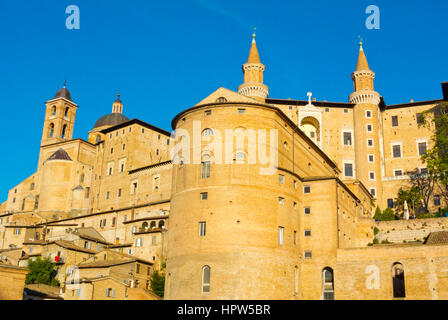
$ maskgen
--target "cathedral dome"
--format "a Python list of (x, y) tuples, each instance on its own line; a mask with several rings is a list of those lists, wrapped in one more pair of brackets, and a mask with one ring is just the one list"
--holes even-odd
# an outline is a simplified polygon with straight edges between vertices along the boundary
[(52, 99), (60, 98), (64, 98), (70, 101), (72, 101), (71, 99), (71, 95), (69, 91), (64, 87), (57, 91), (57, 92), (54, 98)]
[(114, 113), (108, 114), (102, 117), (95, 123), (94, 128), (96, 128), (104, 126), (115, 126), (130, 120), (130, 119), (124, 116), (120, 113)]

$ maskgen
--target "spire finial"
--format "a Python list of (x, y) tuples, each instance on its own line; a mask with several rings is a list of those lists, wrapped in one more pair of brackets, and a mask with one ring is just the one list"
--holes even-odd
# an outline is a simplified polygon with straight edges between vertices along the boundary
[(256, 35), (256, 27), (254, 27), (253, 30), (253, 34), (252, 35), (253, 41), (255, 41)]
[(357, 37), (360, 39), (359, 45), (362, 49), (363, 42), (363, 38), (360, 36)]
[(66, 88), (67, 81), (65, 78), (63, 88)]

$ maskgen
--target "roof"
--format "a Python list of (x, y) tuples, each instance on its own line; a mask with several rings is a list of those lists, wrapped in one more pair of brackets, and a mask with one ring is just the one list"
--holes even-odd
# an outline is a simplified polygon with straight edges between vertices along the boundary
[(100, 131), (105, 134), (114, 131), (134, 124), (138, 124), (142, 126), (147, 128), (165, 135), (165, 136), (170, 137), (171, 137), (171, 133), (163, 129), (157, 127), (138, 119), (133, 119), (126, 122), (124, 122), (113, 127), (107, 128), (103, 130)]
[(166, 161), (149, 165), (144, 167), (142, 167), (135, 169), (129, 171), (129, 174), (131, 174), (142, 171), (144, 170), (153, 168), (169, 164), (173, 163), (171, 162), (173, 161), (170, 160)]
[(39, 296), (40, 297), (54, 299), (63, 300), (63, 298), (59, 295), (60, 293), (60, 289), (59, 287), (55, 287), (43, 284), (29, 284), (25, 286), (24, 290), (27, 295)]
[(435, 232), (431, 232), (425, 241), (424, 244), (448, 244), (448, 231), (439, 231)]
[(367, 60), (366, 56), (362, 47), (362, 45), (361, 44), (357, 64), (356, 71), (366, 70), (370, 70)]
[(72, 160), (68, 154), (64, 149), (60, 148), (47, 159), (47, 161), (56, 160), (65, 160), (72, 161)]
[(106, 244), (110, 244), (106, 240), (97, 230), (92, 227), (88, 227), (84, 228), (80, 228), (76, 229), (75, 234), (82, 238), (86, 238), (86, 239), (95, 241), (100, 242)]
[(104, 126), (115, 126), (128, 121), (131, 120), (120, 113), (115, 112), (106, 115), (102, 117), (95, 123), (94, 128), (96, 128)]
[(83, 263), (81, 263), (77, 266), (81, 269), (82, 268), (104, 268), (125, 264), (132, 263), (137, 261), (137, 259), (117, 259), (115, 260), (101, 260), (93, 262)]
[(68, 100), (71, 101), (72, 101), (70, 92), (64, 87), (58, 90), (55, 95), (53, 99), (59, 98), (63, 98)]
[(247, 63), (260, 64), (261, 64), (261, 62), (260, 58), (256, 44), (255, 38), (253, 38), (248, 58)]
[(71, 242), (63, 240), (56, 240), (58, 241), (52, 241), (47, 243), (50, 244), (55, 244), (59, 246), (68, 250), (70, 250), (82, 252), (92, 254), (94, 254), (98, 252), (88, 249), (86, 249), (76, 245)]

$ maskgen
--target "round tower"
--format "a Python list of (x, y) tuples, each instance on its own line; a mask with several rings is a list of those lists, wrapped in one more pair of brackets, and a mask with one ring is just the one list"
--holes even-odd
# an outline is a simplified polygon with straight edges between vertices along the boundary
[(352, 74), (352, 79), (354, 83), (354, 91), (349, 98), (350, 103), (355, 104), (353, 113), (354, 119), (355, 164), (355, 168), (356, 178), (360, 180), (377, 200), (378, 205), (382, 206), (381, 199), (382, 183), (383, 169), (382, 171), (383, 153), (382, 122), (380, 106), (381, 96), (374, 89), (374, 83), (375, 73), (369, 67), (361, 40), (358, 59), (356, 70)]

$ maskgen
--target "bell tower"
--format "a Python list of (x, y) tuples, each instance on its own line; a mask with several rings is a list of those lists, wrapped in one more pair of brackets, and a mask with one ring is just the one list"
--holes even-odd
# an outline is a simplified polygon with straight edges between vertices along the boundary
[(238, 87), (238, 92), (239, 94), (253, 98), (264, 103), (269, 94), (269, 90), (267, 86), (263, 84), (263, 77), (265, 69), (265, 66), (261, 63), (255, 39), (256, 35), (254, 30), (252, 37), (252, 42), (248, 59), (246, 63), (242, 67), (244, 75), (244, 83)]
[(381, 112), (379, 106), (381, 101), (381, 97), (378, 93), (374, 91), (374, 83), (375, 73), (369, 67), (365, 53), (363, 49), (363, 43), (361, 39), (357, 65), (356, 69), (352, 74), (352, 78), (354, 85), (354, 91), (349, 98), (350, 103), (355, 104), (353, 113), (355, 152), (355, 168), (356, 178), (360, 180), (377, 200), (377, 205), (382, 206), (382, 177), (384, 176), (383, 161), (383, 140)]
[(71, 100), (70, 92), (66, 89), (66, 85), (64, 83), (64, 87), (58, 90), (54, 98), (46, 102), (46, 108), (44, 124), (41, 143), (41, 147), (47, 145), (72, 139), (75, 119), (78, 106)]

